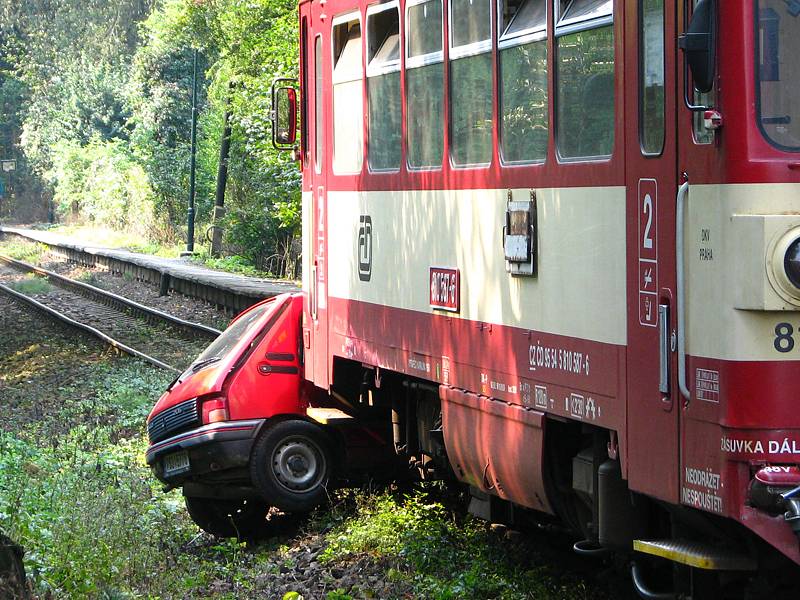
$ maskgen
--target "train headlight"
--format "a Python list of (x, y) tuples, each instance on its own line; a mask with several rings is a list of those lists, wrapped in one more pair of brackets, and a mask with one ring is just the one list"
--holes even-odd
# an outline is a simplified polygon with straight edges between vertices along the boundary
[(794, 227), (775, 240), (771, 246), (771, 250), (767, 255), (767, 270), (770, 282), (775, 291), (786, 301), (794, 305), (800, 305), (800, 227)]
[(797, 238), (789, 244), (784, 256), (784, 270), (789, 281), (795, 288), (800, 289), (800, 238)]

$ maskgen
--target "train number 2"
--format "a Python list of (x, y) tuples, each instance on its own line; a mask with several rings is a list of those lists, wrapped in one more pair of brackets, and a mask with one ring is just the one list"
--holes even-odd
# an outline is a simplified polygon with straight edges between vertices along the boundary
[(777, 351), (783, 353), (791, 352), (795, 346), (795, 341), (793, 336), (794, 332), (794, 328), (791, 324), (784, 322), (776, 324), (775, 329), (775, 335), (774, 346)]

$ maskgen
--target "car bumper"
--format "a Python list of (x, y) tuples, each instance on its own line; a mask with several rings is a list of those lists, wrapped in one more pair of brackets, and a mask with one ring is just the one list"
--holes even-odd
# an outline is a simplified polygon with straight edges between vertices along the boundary
[[(157, 478), (165, 483), (179, 485), (184, 481), (243, 467), (248, 465), (253, 444), (265, 420), (257, 419), (253, 420), (215, 423), (181, 433), (151, 445), (145, 455), (147, 463), (153, 470)], [(187, 470), (165, 476), (163, 458), (185, 450), (188, 456), (189, 465)]]

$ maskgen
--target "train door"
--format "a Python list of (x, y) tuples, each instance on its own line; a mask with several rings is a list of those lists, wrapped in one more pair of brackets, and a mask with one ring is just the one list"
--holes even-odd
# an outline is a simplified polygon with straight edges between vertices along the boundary
[(324, 3), (313, 1), (301, 5), (301, 32), (305, 29), (302, 24), (309, 22), (303, 43), (308, 49), (306, 63), (308, 75), (303, 79), (307, 89), (308, 126), (309, 137), (308, 152), (309, 163), (305, 171), (304, 190), (306, 201), (304, 208), (304, 251), (309, 255), (306, 262), (307, 300), (304, 321), (304, 344), (306, 348), (306, 378), (323, 388), (328, 388), (327, 267), (327, 181), (326, 122), (328, 57), (326, 51), (330, 46), (326, 32), (328, 22), (324, 15)]
[(625, 128), (628, 244), (628, 347), (627, 370), (628, 435), (627, 443), (628, 477), (630, 488), (673, 503), (679, 500), (679, 394), (676, 388), (673, 343), (676, 319), (675, 201), (678, 188), (676, 131), (678, 108), (677, 67), (676, 63), (678, 26), (677, 3), (664, 0), (636, 0), (625, 4), (626, 16), (625, 23), (626, 105), (630, 126)]

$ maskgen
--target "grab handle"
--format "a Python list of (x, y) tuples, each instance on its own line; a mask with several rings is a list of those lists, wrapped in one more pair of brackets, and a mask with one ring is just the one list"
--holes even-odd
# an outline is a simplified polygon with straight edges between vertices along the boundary
[(689, 183), (688, 178), (679, 188), (676, 200), (676, 251), (677, 273), (677, 340), (678, 362), (678, 378), (679, 390), (686, 401), (691, 401), (691, 394), (686, 383), (685, 319), (685, 284), (684, 261), (684, 235), (685, 231), (684, 224), (685, 203), (689, 190)]

